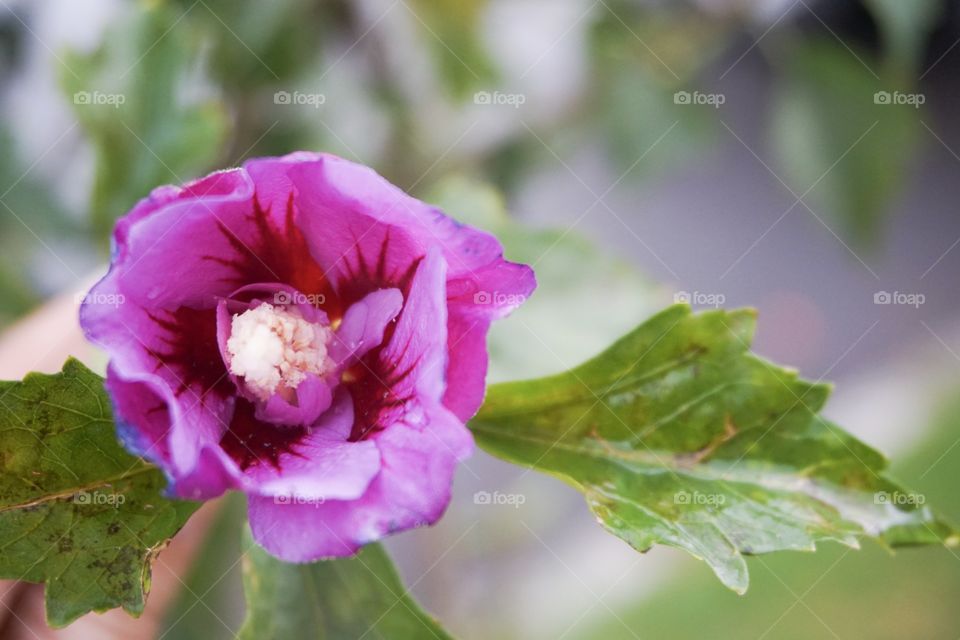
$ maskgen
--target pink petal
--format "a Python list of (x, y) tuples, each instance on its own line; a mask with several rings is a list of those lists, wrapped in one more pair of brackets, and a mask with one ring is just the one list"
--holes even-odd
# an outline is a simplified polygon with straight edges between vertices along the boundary
[(280, 454), (276, 466), (262, 462), (245, 470), (245, 477), (252, 489), (251, 493), (262, 497), (283, 498), (289, 502), (327, 500), (351, 500), (361, 497), (380, 468), (380, 453), (373, 441), (349, 442), (347, 438), (353, 421), (352, 403), (346, 394), (341, 394), (330, 411), (294, 446), (292, 451)]
[(313, 505), (278, 504), (272, 499), (252, 496), (249, 502), (249, 519), (255, 540), (273, 555), (288, 562), (305, 562), (331, 557), (351, 555), (362, 545), (378, 540), (390, 533), (434, 523), (442, 516), (450, 499), (453, 474), (460, 456), (466, 455), (472, 446), (471, 434), (451, 413), (439, 406), (431, 408), (427, 432), (396, 424), (375, 438), (383, 459), (381, 470), (362, 497), (356, 500), (335, 500)]

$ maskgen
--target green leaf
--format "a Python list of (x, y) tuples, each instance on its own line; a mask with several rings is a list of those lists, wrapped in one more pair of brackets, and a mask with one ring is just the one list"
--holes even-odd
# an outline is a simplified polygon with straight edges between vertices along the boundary
[(181, 576), (182, 586), (176, 600), (166, 612), (158, 637), (167, 640), (234, 640), (243, 620), (243, 610), (238, 604), (242, 602), (241, 563), (243, 552), (240, 536), (235, 534), (244, 528), (247, 512), (245, 496), (239, 492), (232, 492), (221, 499), (215, 519), (206, 532), (204, 540), (187, 575)]
[(884, 39), (888, 56), (899, 69), (905, 72), (912, 72), (922, 59), (927, 38), (944, 10), (944, 0), (914, 0), (908, 3), (901, 0), (865, 0), (865, 5), (872, 13), (879, 26)]
[(76, 360), (68, 360), (60, 374), (30, 374), (21, 382), (0, 382), (0, 577), (46, 583), (46, 608), (49, 625), (63, 626), (89, 611), (102, 611), (120, 606), (136, 617), (143, 611), (146, 594), (149, 590), (151, 562), (195, 510), (197, 503), (167, 500), (161, 494), (167, 482), (160, 471), (128, 453), (117, 442), (109, 404), (101, 379)]
[(474, 88), (488, 84), (496, 79), (496, 72), (481, 37), (480, 26), (488, 4), (488, 0), (413, 0), (406, 9), (413, 15), (415, 26), (420, 27), (437, 63), (441, 77), (453, 96), (463, 98)]
[(588, 133), (593, 139), (598, 131), (607, 142), (613, 157), (631, 179), (644, 178), (690, 159), (714, 141), (721, 112), (712, 106), (676, 103), (676, 91), (710, 91), (698, 84), (703, 69), (712, 65), (725, 49), (727, 27), (720, 21), (708, 18), (702, 13), (663, 7), (653, 10), (639, 2), (627, 1), (605, 3), (592, 29), (589, 51), (592, 68), (590, 93), (597, 108), (591, 111), (596, 126)]
[[(615, 614), (580, 626), (569, 640), (589, 640), (622, 637), (624, 624), (639, 637), (678, 640), (702, 640), (704, 629), (710, 629), (710, 640), (741, 640), (745, 638), (807, 639), (812, 638), (869, 638), (873, 640), (900, 640), (904, 638), (952, 638), (960, 627), (960, 613), (953, 598), (943, 598), (944, 593), (960, 593), (960, 574), (954, 548), (905, 550), (893, 556), (880, 547), (866, 548), (857, 554), (836, 545), (815, 554), (781, 554), (749, 561), (756, 570), (749, 593), (741, 597), (716, 588), (711, 576), (691, 572), (680, 562), (660, 569), (657, 591), (613, 607)], [(960, 495), (956, 488), (960, 456), (956, 428), (960, 420), (960, 387), (946, 385), (951, 402), (939, 410), (931, 428), (920, 415), (910, 426), (912, 441), (918, 434), (924, 443), (913, 442), (896, 461), (897, 475), (915, 480), (924, 497), (952, 516), (960, 516)], [(897, 364), (884, 361), (884, 376), (896, 376)], [(929, 404), (931, 396), (941, 395), (926, 387), (919, 392)], [(911, 380), (905, 395), (917, 393)], [(779, 616), (796, 602), (793, 612)], [(802, 606), (795, 598), (803, 593)]]
[(385, 551), (377, 544), (366, 545), (355, 557), (305, 564), (288, 564), (276, 559), (254, 544), (247, 529), (244, 546), (249, 548), (243, 561), (244, 585), (247, 601), (247, 618), (238, 635), (239, 640), (276, 640), (290, 638), (306, 639), (310, 638), (338, 640), (342, 638), (436, 639), (451, 638), (408, 594)]
[(198, 25), (212, 45), (210, 67), (218, 82), (231, 89), (242, 91), (253, 91), (265, 85), (274, 86), (293, 77), (314, 61), (326, 27), (331, 18), (325, 7), (313, 6), (312, 0), (274, 0), (266, 3), (253, 0), (208, 0), (198, 5), (192, 0), (177, 0), (177, 10), (185, 20)]
[[(48, 186), (35, 178), (21, 157), (6, 126), (0, 123), (0, 239), (0, 255), (5, 256), (0, 268), (0, 326), (18, 317), (31, 308), (42, 296), (35, 278), (37, 255), (41, 254), (45, 276), (60, 271), (63, 266), (58, 260), (51, 260), (49, 245), (59, 250), (64, 242), (72, 243), (71, 249), (86, 249), (88, 240), (83, 230), (64, 211)], [(68, 268), (67, 276), (74, 279)]]
[(776, 367), (748, 353), (755, 317), (750, 311), (693, 313), (685, 306), (674, 306), (651, 319), (597, 357), (562, 375), (536, 380), (491, 386), (485, 404), (471, 426), (481, 447), (502, 458), (558, 476), (584, 493), (589, 505), (605, 527), (642, 552), (658, 543), (683, 549), (707, 562), (724, 584), (738, 592), (744, 592), (749, 581), (743, 555), (785, 550), (813, 550), (818, 540), (833, 540), (856, 547), (858, 536), (872, 536), (889, 545), (958, 543), (956, 532), (881, 473), (887, 464), (883, 456), (817, 415), (828, 397), (829, 387), (799, 380), (795, 372)]
[[(508, 318), (492, 326), (488, 342), (491, 361), (489, 379), (495, 381), (537, 376), (564, 370), (594, 354), (659, 308), (668, 295), (659, 291), (633, 267), (608, 252), (604, 253), (573, 229), (534, 229), (509, 217), (500, 194), (489, 185), (453, 175), (435, 186), (426, 198), (460, 221), (490, 231), (503, 242), (507, 259), (535, 266), (538, 285), (536, 293)], [(603, 282), (605, 295), (598, 298), (595, 287), (598, 282)], [(557, 311), (557, 300), (563, 300), (563, 313)]]
[[(773, 113), (773, 141), (783, 172), (783, 177), (797, 197), (801, 196), (821, 220), (840, 235), (862, 246), (869, 246), (877, 241), (888, 208), (902, 185), (920, 130), (920, 110), (908, 104), (877, 104), (877, 92), (913, 94), (914, 89), (877, 74), (870, 66), (876, 63), (863, 53), (856, 53), (839, 44), (825, 41), (803, 41), (785, 51), (786, 65)], [(802, 204), (798, 204), (801, 215), (808, 214)]]

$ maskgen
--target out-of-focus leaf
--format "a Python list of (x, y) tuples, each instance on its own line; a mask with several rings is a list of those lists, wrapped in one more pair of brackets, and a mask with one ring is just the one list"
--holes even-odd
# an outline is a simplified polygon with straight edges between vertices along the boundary
[(3, 231), (3, 239), (17, 232), (17, 228), (26, 229), (10, 212), (14, 213), (30, 225), (31, 229), (38, 233), (59, 229), (69, 232), (78, 232), (77, 226), (67, 216), (60, 205), (52, 196), (49, 190), (39, 183), (21, 159), (6, 127), (0, 126), (0, 203), (0, 227)]
[[(609, 254), (603, 254), (574, 230), (534, 229), (508, 217), (500, 194), (490, 186), (461, 177), (452, 177), (438, 184), (426, 197), (456, 219), (491, 232), (503, 242), (507, 259), (534, 265), (539, 285), (535, 294), (507, 319), (493, 325), (488, 342), (491, 359), (490, 379), (495, 381), (544, 375), (566, 369), (596, 353), (652, 312), (662, 300), (652, 285), (631, 266)], [(597, 295), (602, 285), (603, 295)]]
[(67, 62), (74, 74), (63, 74), (62, 82), (74, 104), (76, 114), (95, 148), (97, 167), (91, 208), (94, 230), (106, 240), (115, 220), (159, 184), (183, 182), (210, 168), (220, 156), (227, 133), (227, 116), (217, 100), (203, 96), (205, 89), (198, 75), (199, 46), (181, 19), (182, 15), (164, 3), (155, 3), (132, 15), (129, 23), (117, 26), (99, 49), (90, 54), (73, 53)]
[(646, 154), (648, 162), (638, 164), (631, 169), (631, 177), (636, 178), (648, 175), (650, 168), (660, 169), (674, 165), (697, 149), (702, 149), (711, 138), (716, 130), (704, 106), (676, 105), (674, 96), (681, 90), (679, 84), (663, 85), (642, 68), (610, 67), (604, 77), (604, 98), (599, 115), (604, 132), (614, 156), (624, 171)]
[(833, 540), (856, 547), (858, 536), (871, 536), (888, 545), (958, 543), (957, 533), (882, 474), (887, 462), (880, 454), (817, 415), (827, 398), (829, 387), (800, 381), (794, 372), (778, 368), (748, 353), (755, 315), (746, 311), (691, 314), (688, 307), (676, 306), (657, 315), (597, 357), (571, 371), (550, 378), (491, 386), (479, 415), (470, 423), (479, 445), (496, 456), (558, 476), (584, 493), (589, 505), (606, 528), (642, 552), (657, 543), (678, 547), (706, 561), (725, 585), (738, 592), (746, 591), (748, 579), (745, 555), (784, 550), (812, 550), (819, 540)]
[(462, 98), (475, 88), (489, 84), (496, 76), (494, 66), (487, 53), (480, 36), (481, 20), (488, 4), (487, 0), (412, 0), (407, 7), (414, 15), (414, 22), (424, 33), (423, 38), (433, 53), (443, 79), (453, 95)]
[(907, 2), (900, 0), (865, 0), (865, 4), (874, 16), (880, 27), (889, 57), (904, 71), (909, 72), (917, 68), (924, 52), (924, 45), (931, 30), (943, 11), (944, 5), (943, 0), (914, 0)]
[(289, 564), (278, 560), (256, 545), (247, 530), (244, 546), (248, 548), (243, 561), (244, 583), (247, 600), (247, 619), (238, 635), (239, 640), (279, 640), (289, 638), (327, 640), (368, 637), (395, 640), (448, 639), (452, 638), (408, 594), (389, 558), (381, 546), (376, 544), (367, 545), (354, 557), (307, 564)]
[(22, 275), (12, 271), (8, 268), (0, 269), (0, 327), (13, 320), (20, 314), (29, 309), (37, 300), (37, 296), (23, 282)]
[[(630, 168), (632, 177), (643, 177), (649, 167), (661, 168), (679, 161), (706, 144), (715, 132), (718, 112), (713, 105), (684, 103), (678, 92), (707, 94), (711, 89), (697, 85), (697, 74), (719, 54), (723, 28), (716, 22), (703, 19), (703, 13), (686, 10), (651, 10), (631, 2), (617, 2), (603, 7), (592, 33), (590, 52), (593, 58), (593, 86), (590, 90), (591, 102), (599, 107), (594, 115), (615, 157), (625, 169)], [(649, 153), (649, 162), (636, 165), (637, 159)]]
[(158, 635), (166, 640), (233, 640), (242, 622), (242, 611), (239, 606), (243, 598), (240, 576), (240, 565), (242, 553), (240, 532), (246, 520), (246, 505), (242, 493), (231, 493), (220, 500), (219, 512), (210, 527), (188, 575), (182, 578), (183, 582), (178, 598), (166, 613), (163, 627)]
[(870, 60), (864, 53), (859, 59), (841, 44), (823, 41), (796, 42), (785, 53), (785, 71), (773, 115), (773, 138), (785, 179), (798, 196), (810, 191), (805, 200), (819, 216), (832, 226), (839, 222), (838, 233), (861, 245), (869, 245), (877, 239), (886, 211), (903, 182), (919, 132), (919, 109), (909, 104), (895, 104), (918, 94), (892, 83), (886, 83), (866, 66)]
[(150, 584), (150, 563), (198, 507), (194, 502), (168, 500), (161, 495), (167, 481), (159, 470), (126, 452), (117, 441), (108, 400), (100, 378), (72, 358), (58, 375), (29, 374), (22, 382), (0, 382), (0, 577), (45, 583), (47, 621), (53, 626), (64, 626), (88, 611), (102, 611), (120, 606), (133, 615), (141, 614)]
[(317, 35), (325, 25), (316, 3), (309, 0), (273, 0), (266, 2), (255, 0), (206, 0), (198, 5), (192, 0), (178, 0), (177, 4), (182, 12), (188, 12), (185, 19), (200, 26), (212, 42), (211, 65), (219, 83), (232, 89), (251, 90), (265, 85), (273, 86), (288, 80), (314, 61), (319, 45)]
[(23, 164), (8, 132), (0, 126), (0, 255), (5, 256), (0, 268), (0, 325), (22, 314), (38, 301), (38, 293), (32, 285), (29, 270), (33, 257), (37, 251), (48, 251), (36, 237), (44, 238), (51, 244), (54, 236), (69, 236), (72, 241), (85, 241), (86, 236), (75, 222), (68, 217), (49, 190), (34, 179), (28, 167)]

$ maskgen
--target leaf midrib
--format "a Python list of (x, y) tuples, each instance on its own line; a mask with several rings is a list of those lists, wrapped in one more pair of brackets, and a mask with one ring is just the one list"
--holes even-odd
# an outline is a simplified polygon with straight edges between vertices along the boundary
[(139, 468), (132, 471), (128, 471), (112, 477), (97, 480), (82, 486), (69, 488), (39, 497), (31, 501), (5, 505), (0, 505), (0, 514), (36, 506), (65, 499), (83, 491), (88, 491), (108, 486), (148, 473), (155, 471), (154, 467), (142, 463), (138, 463)]
[[(642, 474), (659, 473), (670, 473), (687, 476), (696, 480), (751, 484), (768, 490), (787, 491), (798, 491), (807, 495), (813, 495), (812, 488), (792, 487), (777, 482), (777, 478), (782, 475), (789, 479), (794, 478), (794, 474), (780, 474), (772, 471), (751, 473), (749, 468), (743, 472), (734, 474), (729, 469), (721, 470), (709, 464), (699, 463), (691, 465), (677, 459), (679, 454), (660, 452), (649, 448), (649, 453), (635, 450), (626, 451), (612, 447), (585, 446), (581, 443), (572, 443), (547, 439), (529, 435), (507, 434), (495, 427), (486, 427), (481, 424), (470, 424), (470, 430), (507, 440), (521, 441), (545, 446), (549, 449), (559, 449), (578, 455), (588, 456), (602, 461), (619, 465), (627, 465), (630, 472)], [(549, 471), (580, 481), (570, 472), (557, 469)], [(850, 488), (831, 484), (834, 490), (851, 490)], [(816, 478), (805, 476), (812, 484)], [(510, 456), (515, 459), (520, 460), (517, 456)]]

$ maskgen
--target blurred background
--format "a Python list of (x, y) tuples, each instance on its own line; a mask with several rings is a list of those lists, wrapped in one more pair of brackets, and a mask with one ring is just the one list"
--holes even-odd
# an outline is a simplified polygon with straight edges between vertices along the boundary
[[(699, 308), (753, 306), (760, 310), (756, 351), (809, 377), (838, 384), (827, 415), (897, 460), (894, 475), (960, 522), (960, 295), (956, 295), (960, 273), (960, 118), (960, 14), (960, 3), (943, 0), (241, 0), (0, 0), (0, 327), (10, 327), (51, 295), (79, 296), (107, 262), (112, 223), (157, 185), (182, 182), (251, 157), (304, 149), (329, 151), (373, 167), (401, 187), (503, 237), (509, 257), (535, 265), (541, 285), (533, 299), (491, 335), (492, 379), (515, 379), (571, 368), (665, 305), (684, 300)], [(782, 554), (751, 559), (752, 588), (742, 597), (725, 590), (704, 565), (677, 551), (659, 547), (642, 556), (597, 526), (578, 493), (550, 479), (477, 453), (460, 471), (450, 511), (437, 527), (401, 535), (388, 543), (412, 592), (461, 638), (956, 638), (960, 633), (960, 556), (948, 549), (905, 550), (893, 556), (869, 542), (861, 552), (824, 544), (817, 554)], [(164, 630), (163, 638), (229, 639), (244, 615), (233, 521), (243, 514), (235, 503), (224, 513)], [(477, 504), (477, 491), (510, 493), (515, 504)]]

